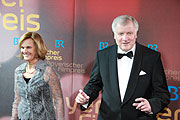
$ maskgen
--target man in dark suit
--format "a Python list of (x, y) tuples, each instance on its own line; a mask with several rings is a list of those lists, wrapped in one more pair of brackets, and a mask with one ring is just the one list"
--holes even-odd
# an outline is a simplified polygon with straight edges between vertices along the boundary
[(87, 109), (92, 102), (98, 97), (100, 91), (102, 90), (102, 95), (101, 104), (99, 109), (98, 120), (156, 120), (156, 114), (169, 104), (169, 94), (165, 76), (160, 56), (160, 53), (141, 45), (136, 41), (137, 37), (138, 27), (139, 29), (138, 23), (135, 18), (127, 15), (122, 15), (115, 18), (112, 24), (112, 30), (114, 34), (114, 38), (117, 43), (103, 50), (97, 52), (95, 61), (89, 81), (82, 92), (80, 89), (75, 101), (80, 104), (82, 110)]

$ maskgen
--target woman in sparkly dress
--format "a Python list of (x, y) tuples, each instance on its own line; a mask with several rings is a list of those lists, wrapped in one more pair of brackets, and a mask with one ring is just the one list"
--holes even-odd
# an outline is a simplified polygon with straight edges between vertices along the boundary
[(21, 52), (20, 54), (20, 58), (25, 60), (26, 62), (17, 67), (15, 71), (15, 89), (14, 87), (15, 94), (12, 111), (12, 120), (64, 120), (64, 113), (63, 94), (61, 88), (60, 82), (60, 78), (53, 68), (44, 61), (45, 60), (45, 56), (48, 50), (42, 38), (38, 33), (34, 32), (27, 32), (20, 38), (19, 47)]

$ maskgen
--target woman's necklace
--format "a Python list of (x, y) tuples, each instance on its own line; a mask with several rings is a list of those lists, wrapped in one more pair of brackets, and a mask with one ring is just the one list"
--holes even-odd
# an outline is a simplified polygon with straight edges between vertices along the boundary
[[(38, 59), (33, 59), (35, 60), (31, 61), (31, 64), (29, 61), (26, 67), (26, 73), (29, 74), (34, 74), (35, 70), (36, 72), (35, 67), (36, 62), (37, 64)], [(31, 65), (31, 70), (30, 68)]]
[(35, 72), (35, 68), (30, 69), (28, 64), (26, 68), (26, 73), (31, 74), (33, 74)]

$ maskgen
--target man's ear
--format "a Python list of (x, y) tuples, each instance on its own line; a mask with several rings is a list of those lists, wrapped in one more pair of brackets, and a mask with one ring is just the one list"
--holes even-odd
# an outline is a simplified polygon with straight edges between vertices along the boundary
[(116, 39), (116, 35), (117, 34), (113, 33), (114, 37), (114, 39)]
[(135, 38), (137, 39), (137, 34), (135, 34)]
[(138, 35), (138, 30), (135, 35), (136, 39)]

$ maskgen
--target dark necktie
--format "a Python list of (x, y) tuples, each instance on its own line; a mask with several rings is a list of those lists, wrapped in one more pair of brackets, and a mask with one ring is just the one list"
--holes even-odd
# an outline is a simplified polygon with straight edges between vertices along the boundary
[(133, 56), (133, 52), (131, 51), (129, 51), (129, 52), (125, 54), (119, 53), (117, 53), (118, 60), (119, 59), (120, 59), (124, 56), (126, 56), (130, 58), (131, 60)]

